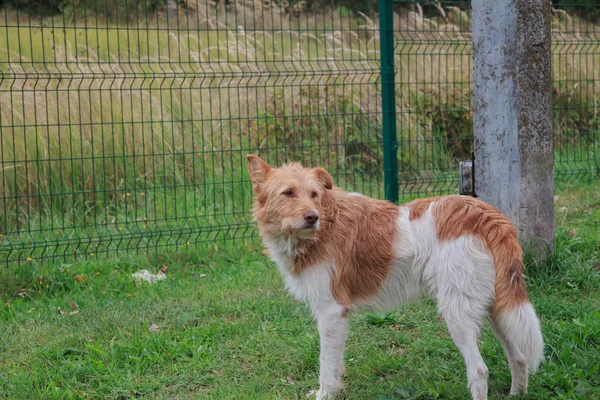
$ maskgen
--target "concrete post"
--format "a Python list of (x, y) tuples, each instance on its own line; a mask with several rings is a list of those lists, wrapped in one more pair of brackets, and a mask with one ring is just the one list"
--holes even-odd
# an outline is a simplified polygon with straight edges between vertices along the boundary
[(476, 193), (479, 198), (497, 207), (508, 216), (518, 230), (522, 245), (532, 250), (539, 256), (544, 257), (547, 249), (554, 250), (554, 217), (553, 144), (551, 98), (551, 51), (550, 47), (551, 31), (551, 4), (549, 0), (472, 0), (473, 17), (474, 83), (473, 97), (474, 115)]

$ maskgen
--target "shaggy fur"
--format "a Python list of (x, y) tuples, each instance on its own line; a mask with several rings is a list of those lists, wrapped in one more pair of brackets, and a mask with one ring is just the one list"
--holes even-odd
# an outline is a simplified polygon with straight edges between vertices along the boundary
[(315, 317), (320, 335), (320, 385), (316, 399), (332, 398), (342, 389), (343, 359), (349, 312), (360, 310), (389, 310), (401, 303), (429, 294), (437, 300), (438, 310), (444, 317), (451, 335), (466, 363), (468, 382), (473, 399), (487, 399), (487, 368), (478, 350), (477, 339), (483, 319), (487, 317), (507, 356), (512, 374), (511, 394), (527, 393), (528, 373), (536, 370), (543, 357), (543, 341), (538, 319), (527, 295), (523, 274), (522, 252), (515, 229), (499, 210), (479, 200), (461, 196), (446, 196), (419, 200), (400, 206), (336, 188), (326, 170), (304, 168), (295, 162), (275, 169), (256, 156), (248, 156), (249, 171), (256, 196), (253, 214), (269, 256), (274, 260), (285, 279), (288, 290), (297, 298), (308, 303)]

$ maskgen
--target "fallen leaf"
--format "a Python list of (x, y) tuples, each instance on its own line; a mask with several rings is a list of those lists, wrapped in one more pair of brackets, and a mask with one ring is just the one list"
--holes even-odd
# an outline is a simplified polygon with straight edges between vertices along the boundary
[(392, 330), (397, 331), (401, 329), (400, 325), (397, 325), (393, 324), (395, 325), (390, 325), (389, 329)]
[(75, 302), (71, 302), (70, 305), (71, 309), (76, 310), (80, 309), (79, 308), (79, 307)]
[(79, 313), (79, 310), (77, 310), (70, 312), (69, 315), (75, 315)]
[(290, 374), (286, 379), (287, 383), (291, 384), (289, 385), (294, 385), (295, 383), (292, 377), (291, 376)]
[(64, 315), (65, 313), (66, 312), (62, 311), (60, 307), (58, 307), (57, 310), (59, 314)]
[(148, 331), (151, 332), (155, 332), (160, 330), (160, 327), (159, 326), (155, 324), (151, 324), (148, 328)]
[(406, 355), (406, 350), (403, 348), (397, 348), (396, 351), (396, 353), (403, 357), (407, 356)]
[(119, 275), (119, 270), (117, 269), (116, 268), (113, 272), (113, 274), (117, 275), (118, 273)]
[(402, 398), (410, 398), (411, 395), (409, 390), (399, 387), (397, 388), (396, 389), (396, 393)]
[(74, 279), (80, 282), (81, 282), (85, 279), (85, 275), (83, 274), (79, 275), (75, 275)]

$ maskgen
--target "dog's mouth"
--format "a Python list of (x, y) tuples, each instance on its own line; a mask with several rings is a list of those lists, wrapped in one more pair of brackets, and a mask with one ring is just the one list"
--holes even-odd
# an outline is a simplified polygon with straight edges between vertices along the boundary
[(301, 238), (308, 238), (313, 237), (320, 227), (320, 221), (316, 221), (315, 223), (308, 223), (304, 221), (291, 225), (288, 230), (289, 234)]

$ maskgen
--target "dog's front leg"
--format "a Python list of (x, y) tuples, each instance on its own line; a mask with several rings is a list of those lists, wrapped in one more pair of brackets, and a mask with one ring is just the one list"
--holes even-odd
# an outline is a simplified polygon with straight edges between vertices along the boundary
[(344, 353), (345, 343), (348, 327), (348, 310), (344, 307), (337, 304), (315, 312), (318, 325), (320, 340), (320, 387), (316, 396), (317, 400), (325, 399), (332, 400), (342, 387), (342, 379), (344, 367)]

